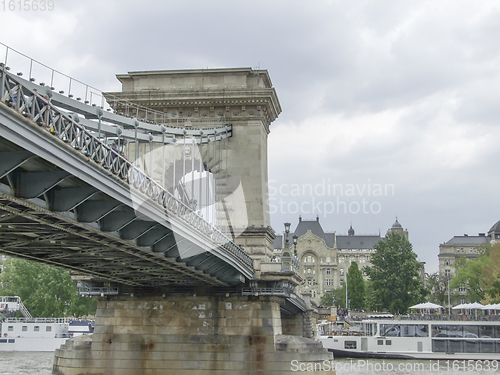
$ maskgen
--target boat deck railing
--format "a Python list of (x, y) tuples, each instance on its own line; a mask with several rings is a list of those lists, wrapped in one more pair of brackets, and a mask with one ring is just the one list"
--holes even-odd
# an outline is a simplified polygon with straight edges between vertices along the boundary
[(5, 321), (7, 323), (68, 323), (73, 319), (69, 318), (6, 318)]
[(411, 313), (407, 315), (395, 317), (394, 319), (403, 320), (426, 320), (449, 321), (500, 321), (500, 315), (468, 314), (427, 314)]

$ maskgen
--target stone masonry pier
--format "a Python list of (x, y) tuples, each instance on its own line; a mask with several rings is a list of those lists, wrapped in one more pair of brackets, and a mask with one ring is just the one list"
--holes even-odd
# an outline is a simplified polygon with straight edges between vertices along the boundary
[[(301, 337), (283, 335), (280, 308), (280, 299), (276, 297), (219, 295), (208, 293), (204, 295), (184, 294), (146, 297), (120, 296), (103, 298), (99, 301), (94, 335), (71, 339), (56, 352), (53, 373), (60, 375), (204, 375), (212, 374), (223, 375), (292, 374), (292, 361), (320, 362), (334, 359), (318, 342)], [(327, 374), (319, 371), (315, 374)]]

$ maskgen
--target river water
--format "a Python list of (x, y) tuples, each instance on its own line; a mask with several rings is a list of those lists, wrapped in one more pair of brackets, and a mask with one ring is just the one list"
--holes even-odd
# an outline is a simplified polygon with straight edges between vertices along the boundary
[(52, 367), (54, 360), (54, 352), (0, 352), (0, 374), (5, 375), (52, 375)]
[[(500, 362), (484, 361), (452, 361), (406, 360), (402, 361), (398, 360), (352, 359), (336, 359), (333, 363), (323, 364), (324, 370), (328, 371), (334, 367), (337, 375), (372, 375), (377, 374), (382, 375), (386, 374), (399, 375), (455, 375), (476, 374), (480, 375), (493, 374), (500, 374)], [(0, 352), (0, 375), (51, 375), (54, 353), (50, 352)], [(292, 363), (290, 368), (300, 374), (315, 374), (307, 368), (307, 364)]]

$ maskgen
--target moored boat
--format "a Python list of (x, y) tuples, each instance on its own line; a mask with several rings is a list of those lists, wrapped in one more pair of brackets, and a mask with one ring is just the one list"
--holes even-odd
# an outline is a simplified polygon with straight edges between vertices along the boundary
[(357, 330), (336, 330), (329, 324), (318, 325), (318, 338), (329, 351), (337, 357), (414, 359), (495, 360), (500, 360), (500, 320), (470, 320), (466, 317), (459, 320), (416, 319), (412, 320), (392, 319), (365, 319), (361, 321)]
[[(0, 312), (3, 316), (0, 326), (0, 351), (54, 351), (64, 344), (68, 338), (84, 334), (88, 334), (93, 332), (93, 322), (85, 320), (77, 320), (66, 318), (33, 318), (17, 296), (11, 296), (7, 297), (0, 297)], [(6, 317), (14, 314), (19, 310), (24, 317), (20, 318)]]

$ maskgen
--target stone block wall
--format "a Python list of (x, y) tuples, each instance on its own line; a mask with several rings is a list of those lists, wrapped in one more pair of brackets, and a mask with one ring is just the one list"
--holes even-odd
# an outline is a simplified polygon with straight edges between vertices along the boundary
[(92, 337), (81, 337), (70, 340), (55, 353), (54, 375), (157, 375), (161, 374), (178, 375), (192, 375), (219, 374), (223, 375), (292, 374), (292, 360), (320, 361), (333, 359), (319, 343), (299, 337), (282, 336), (280, 301), (276, 297), (222, 296), (179, 296), (141, 298), (127, 297), (115, 297), (101, 300), (98, 305), (95, 331)]

